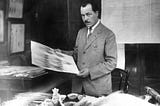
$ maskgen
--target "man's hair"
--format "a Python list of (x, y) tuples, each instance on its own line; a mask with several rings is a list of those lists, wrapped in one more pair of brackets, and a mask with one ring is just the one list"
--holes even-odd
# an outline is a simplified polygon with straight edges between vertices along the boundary
[(92, 8), (92, 9), (94, 12), (98, 11), (99, 13), (99, 8), (97, 4), (94, 0), (82, 0), (81, 7), (85, 7), (89, 4), (91, 4)]

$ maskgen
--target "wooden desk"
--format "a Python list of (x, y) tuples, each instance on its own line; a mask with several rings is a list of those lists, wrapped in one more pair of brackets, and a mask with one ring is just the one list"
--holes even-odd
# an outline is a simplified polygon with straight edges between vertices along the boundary
[(64, 82), (66, 81), (65, 77), (60, 75), (60, 73), (44, 71), (42, 73), (38, 73), (33, 76), (29, 77), (22, 77), (8, 76), (10, 75), (6, 76), (0, 76), (0, 97), (2, 101), (13, 99), (11, 98), (18, 93), (27, 92), (47, 92), (51, 90), (53, 88), (58, 86)]

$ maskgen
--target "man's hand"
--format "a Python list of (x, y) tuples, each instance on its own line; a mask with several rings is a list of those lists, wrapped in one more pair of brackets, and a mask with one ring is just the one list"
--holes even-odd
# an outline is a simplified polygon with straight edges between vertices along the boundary
[(84, 78), (88, 76), (89, 76), (89, 72), (88, 68), (85, 68), (79, 71), (81, 72), (77, 75)]
[(62, 50), (60, 49), (54, 49), (55, 52), (60, 52), (61, 54)]

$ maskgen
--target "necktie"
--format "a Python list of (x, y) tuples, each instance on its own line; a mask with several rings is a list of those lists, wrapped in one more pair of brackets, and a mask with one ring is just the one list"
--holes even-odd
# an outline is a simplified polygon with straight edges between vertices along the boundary
[(87, 37), (89, 40), (89, 36), (90, 37), (92, 33), (91, 32), (92, 28), (90, 26), (88, 29), (88, 33)]

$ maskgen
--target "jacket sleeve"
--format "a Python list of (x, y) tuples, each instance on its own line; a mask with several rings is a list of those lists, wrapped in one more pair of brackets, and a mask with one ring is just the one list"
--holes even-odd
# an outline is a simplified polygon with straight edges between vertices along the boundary
[(104, 61), (100, 63), (99, 63), (93, 67), (89, 68), (90, 72), (89, 70), (90, 74), (91, 80), (93, 80), (102, 76), (107, 75), (105, 74), (110, 74), (113, 69), (116, 68), (117, 60), (117, 46), (115, 37), (114, 33), (110, 33), (109, 37), (106, 37), (104, 48), (105, 49), (104, 52)]

